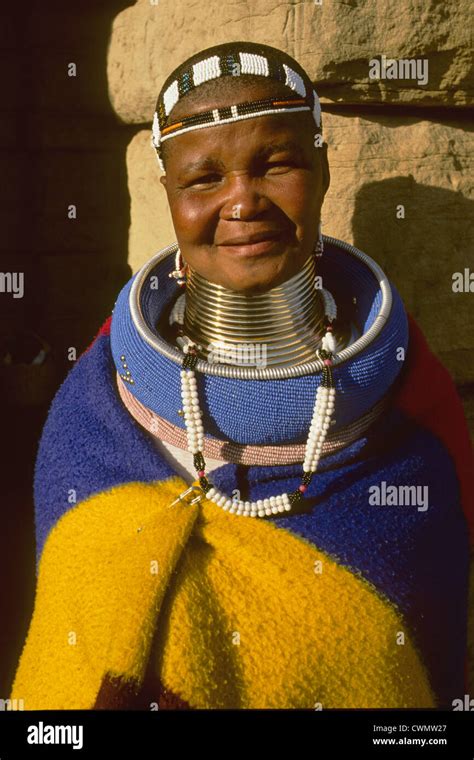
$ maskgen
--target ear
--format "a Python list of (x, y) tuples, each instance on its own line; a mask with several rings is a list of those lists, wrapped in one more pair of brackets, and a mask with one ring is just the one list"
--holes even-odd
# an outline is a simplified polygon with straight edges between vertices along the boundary
[(160, 182), (166, 190), (167, 181), (166, 174), (165, 174), (160, 177)]
[(320, 149), (321, 166), (322, 170), (323, 180), (323, 197), (324, 197), (330, 185), (330, 173), (328, 160), (327, 155), (327, 150), (328, 146), (326, 142), (324, 142)]

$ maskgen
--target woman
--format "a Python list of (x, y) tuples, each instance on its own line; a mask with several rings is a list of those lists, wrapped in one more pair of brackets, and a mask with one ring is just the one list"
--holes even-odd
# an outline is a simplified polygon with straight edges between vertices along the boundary
[(389, 708), (450, 707), (466, 691), (467, 615), (469, 546), (473, 536), (472, 459), (461, 404), (448, 374), (431, 352), (392, 284), (373, 260), (348, 244), (321, 235), (321, 209), (330, 179), (318, 98), (306, 73), (291, 57), (272, 47), (242, 42), (211, 47), (183, 63), (167, 79), (158, 98), (152, 137), (178, 241), (152, 258), (119, 294), (113, 314), (57, 392), (42, 436), (36, 471), (38, 582), (34, 613), (11, 695), (24, 700), (25, 709), (158, 708)]

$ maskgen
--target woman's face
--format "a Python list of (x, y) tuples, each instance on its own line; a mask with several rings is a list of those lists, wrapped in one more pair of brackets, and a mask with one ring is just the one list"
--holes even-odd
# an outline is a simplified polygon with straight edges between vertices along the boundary
[[(317, 237), (321, 206), (330, 180), (325, 148), (314, 146), (316, 128), (312, 116), (308, 111), (291, 114), (274, 114), (189, 132), (171, 139), (166, 145), (166, 175), (160, 178), (166, 190), (178, 243), (184, 260), (204, 278), (226, 288), (250, 294), (261, 293), (284, 282), (300, 270), (314, 247)], [(236, 92), (218, 98), (219, 108), (246, 100), (268, 97), (268, 88), (263, 84), (250, 90), (241, 88), (240, 98)], [(192, 113), (216, 108), (216, 99), (204, 96)]]

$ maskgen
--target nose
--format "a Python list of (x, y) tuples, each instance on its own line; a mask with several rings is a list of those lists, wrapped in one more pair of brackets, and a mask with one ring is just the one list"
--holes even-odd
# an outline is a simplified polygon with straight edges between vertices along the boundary
[(227, 220), (237, 219), (246, 220), (254, 218), (270, 208), (271, 202), (265, 194), (257, 178), (250, 177), (247, 172), (241, 172), (228, 177), (226, 184), (225, 195), (221, 209), (220, 218)]

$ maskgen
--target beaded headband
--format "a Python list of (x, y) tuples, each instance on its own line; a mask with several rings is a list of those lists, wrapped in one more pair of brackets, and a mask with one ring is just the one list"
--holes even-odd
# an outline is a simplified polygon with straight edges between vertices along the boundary
[[(309, 77), (293, 58), (273, 47), (251, 43), (240, 42), (226, 44), (209, 48), (185, 62), (168, 77), (158, 97), (153, 122), (151, 143), (156, 152), (160, 167), (164, 171), (161, 148), (162, 143), (171, 138), (192, 130), (219, 125), (269, 114), (308, 111), (312, 113), (318, 132), (322, 132), (320, 101)], [(244, 102), (183, 117), (177, 121), (169, 123), (168, 118), (172, 110), (179, 100), (205, 82), (224, 77), (248, 75), (266, 77), (281, 83), (294, 92), (286, 97), (274, 97)]]

